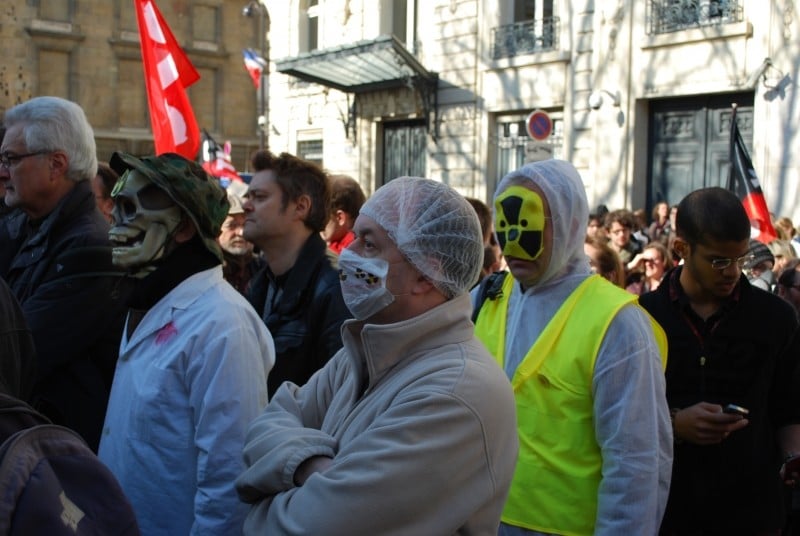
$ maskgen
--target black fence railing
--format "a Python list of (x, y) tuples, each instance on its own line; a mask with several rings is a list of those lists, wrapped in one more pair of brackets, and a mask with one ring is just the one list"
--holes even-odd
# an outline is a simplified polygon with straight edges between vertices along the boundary
[(492, 58), (496, 59), (555, 49), (558, 45), (558, 35), (559, 17), (549, 17), (538, 20), (525, 21), (497, 27), (492, 29)]
[(660, 34), (679, 31), (691, 28), (721, 25), (743, 21), (742, 0), (649, 0), (647, 4), (647, 31), (648, 35)]

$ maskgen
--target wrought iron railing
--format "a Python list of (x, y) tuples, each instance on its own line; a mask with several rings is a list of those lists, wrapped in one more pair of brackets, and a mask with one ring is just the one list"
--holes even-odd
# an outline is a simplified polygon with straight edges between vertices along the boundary
[(649, 0), (647, 4), (647, 35), (668, 33), (692, 28), (727, 24), (742, 21), (743, 17), (742, 0)]
[(540, 20), (531, 20), (497, 27), (492, 29), (492, 58), (496, 59), (555, 49), (558, 45), (558, 35), (559, 17), (548, 17)]

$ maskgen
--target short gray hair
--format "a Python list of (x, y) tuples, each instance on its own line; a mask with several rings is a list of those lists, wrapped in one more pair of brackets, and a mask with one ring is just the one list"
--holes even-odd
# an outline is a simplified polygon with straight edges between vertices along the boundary
[(67, 178), (77, 182), (93, 178), (97, 173), (97, 163), (96, 146), (93, 130), (82, 108), (74, 102), (57, 97), (46, 96), (35, 98), (13, 107), (5, 112), (3, 122), (6, 130), (18, 124), (22, 125), (24, 139), (28, 151), (62, 151), (68, 155), (68, 163)]

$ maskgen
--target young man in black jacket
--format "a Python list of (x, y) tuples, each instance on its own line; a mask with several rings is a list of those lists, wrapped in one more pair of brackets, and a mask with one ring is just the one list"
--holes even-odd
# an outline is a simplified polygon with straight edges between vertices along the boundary
[[(707, 188), (690, 193), (679, 205), (674, 247), (684, 264), (669, 272), (657, 290), (641, 297), (640, 302), (664, 328), (670, 345), (666, 373), (667, 397), (673, 420), (675, 444), (671, 490), (661, 532), (665, 535), (777, 534), (784, 521), (783, 501), (784, 487), (780, 474), (783, 460), (800, 452), (800, 384), (796, 372), (798, 360), (798, 323), (790, 307), (776, 296), (750, 286), (741, 269), (748, 260), (750, 222), (738, 197), (723, 188)], [(746, 409), (744, 413), (725, 409), (728, 403)]]
[(342, 347), (340, 329), (343, 321), (351, 316), (342, 298), (337, 264), (320, 235), (329, 218), (330, 186), (328, 176), (318, 165), (286, 153), (277, 156), (263, 150), (252, 158), (256, 171), (250, 183), (247, 198), (243, 205), (245, 215), (244, 238), (257, 246), (263, 253), (267, 266), (255, 275), (250, 286), (248, 299), (262, 317), (274, 339), (277, 360), (268, 378), (268, 392), (270, 397), (285, 380), (301, 386)]

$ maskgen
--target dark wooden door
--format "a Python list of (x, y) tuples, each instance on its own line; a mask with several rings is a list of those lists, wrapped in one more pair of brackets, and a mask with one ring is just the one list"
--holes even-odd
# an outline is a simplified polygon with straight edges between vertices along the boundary
[(384, 184), (395, 178), (403, 176), (409, 176), (426, 177), (426, 155), (427, 133), (424, 123), (416, 122), (403, 122), (401, 123), (388, 123), (384, 125), (383, 146), (383, 180)]
[(752, 151), (752, 141), (753, 93), (743, 93), (651, 101), (650, 109), (650, 133), (649, 137), (650, 157), (648, 184), (648, 211), (656, 202), (665, 201), (672, 205), (678, 204), (684, 196), (696, 189), (713, 186), (726, 187), (729, 162), (729, 143), (730, 121), (732, 114), (731, 103), (738, 103), (737, 122), (748, 149)]

